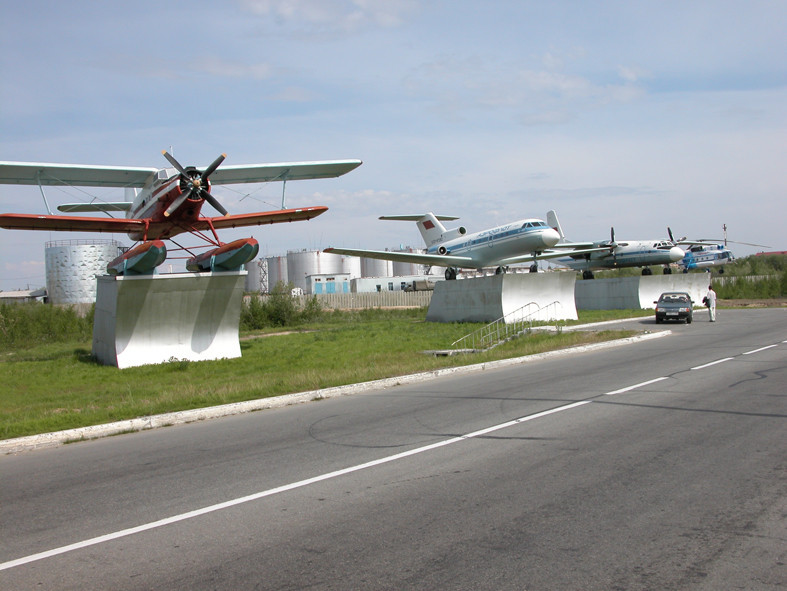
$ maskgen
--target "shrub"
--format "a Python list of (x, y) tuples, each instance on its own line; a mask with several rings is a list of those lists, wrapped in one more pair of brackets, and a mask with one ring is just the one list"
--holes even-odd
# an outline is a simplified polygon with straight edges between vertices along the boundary
[(292, 283), (285, 284), (279, 281), (267, 298), (253, 296), (243, 305), (240, 325), (242, 330), (250, 331), (273, 327), (280, 327), (297, 325), (318, 320), (323, 316), (324, 310), (318, 299), (314, 296), (307, 301), (302, 309), (297, 306), (295, 298), (291, 294), (294, 287)]

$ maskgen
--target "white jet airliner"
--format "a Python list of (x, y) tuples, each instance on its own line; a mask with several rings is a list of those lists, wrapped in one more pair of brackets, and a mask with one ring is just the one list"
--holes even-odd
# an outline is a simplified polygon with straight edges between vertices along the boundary
[(496, 274), (505, 273), (509, 265), (533, 261), (531, 272), (537, 271), (537, 260), (565, 256), (564, 252), (549, 251), (554, 248), (571, 249), (572, 253), (591, 252), (598, 249), (577, 251), (573, 243), (557, 244), (561, 236), (540, 219), (524, 219), (470, 234), (462, 227), (447, 230), (440, 221), (459, 219), (451, 216), (439, 216), (430, 212), (423, 214), (380, 216), (380, 220), (415, 221), (426, 245), (426, 253), (399, 252), (338, 248), (324, 249), (330, 253), (435, 266), (446, 267), (445, 276), (448, 280), (456, 279), (458, 271), (463, 268), (480, 270), (489, 267), (496, 267)]

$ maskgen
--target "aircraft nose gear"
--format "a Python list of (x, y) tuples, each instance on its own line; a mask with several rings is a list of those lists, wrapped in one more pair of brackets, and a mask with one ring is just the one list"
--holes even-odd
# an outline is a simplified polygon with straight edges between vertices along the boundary
[(161, 151), (165, 157), (180, 174), (182, 179), (181, 186), (182, 193), (178, 198), (173, 201), (164, 213), (165, 217), (169, 217), (176, 210), (188, 199), (193, 195), (197, 198), (203, 199), (224, 216), (228, 215), (228, 211), (210, 194), (208, 178), (218, 167), (226, 157), (226, 154), (222, 154), (209, 166), (201, 174), (196, 168), (192, 167), (184, 169), (176, 159), (166, 151)]

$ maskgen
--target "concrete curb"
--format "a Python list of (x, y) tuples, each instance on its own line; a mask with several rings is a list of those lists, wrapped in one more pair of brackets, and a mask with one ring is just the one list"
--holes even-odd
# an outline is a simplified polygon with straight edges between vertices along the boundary
[(67, 443), (182, 424), (287, 406), (322, 399), (357, 394), (372, 390), (384, 389), (440, 377), (494, 369), (574, 354), (621, 346), (669, 335), (671, 331), (665, 330), (642, 335), (515, 358), (452, 368), (448, 368), (348, 385), (198, 409), (175, 412), (128, 420), (0, 441), (0, 454), (5, 455), (62, 445)]

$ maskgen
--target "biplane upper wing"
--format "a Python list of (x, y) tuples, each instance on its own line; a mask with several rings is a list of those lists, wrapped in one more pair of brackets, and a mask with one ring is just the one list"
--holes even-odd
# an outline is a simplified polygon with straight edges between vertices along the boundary
[(299, 162), (291, 163), (278, 163), (251, 165), (222, 166), (213, 172), (210, 177), (211, 184), (218, 185), (224, 184), (265, 182), (329, 178), (334, 178), (346, 174), (362, 164), (362, 160), (335, 160), (333, 161)]
[(3, 161), (0, 165), (0, 184), (35, 185), (56, 185), (110, 187), (142, 187), (156, 176), (160, 169), (154, 168), (122, 167), (41, 163), (11, 162)]
[(146, 221), (138, 219), (116, 218), (100, 217), (102, 218), (71, 216), (15, 214), (0, 214), (0, 228), (28, 230), (71, 231), (116, 233), (145, 231)]
[(96, 212), (100, 211), (107, 212), (129, 211), (133, 205), (131, 201), (124, 202), (102, 202), (80, 203), (74, 203), (62, 204), (56, 207), (59, 211), (68, 212)]
[[(89, 186), (104, 187), (143, 187), (168, 169), (136, 167), (127, 167), (26, 162), (0, 161), (0, 184)], [(280, 163), (225, 166), (214, 171), (210, 177), (211, 183), (218, 184), (248, 183), (311, 179), (332, 178), (348, 173), (362, 164), (361, 160), (334, 160), (327, 161)], [(174, 169), (168, 171), (174, 174)]]

